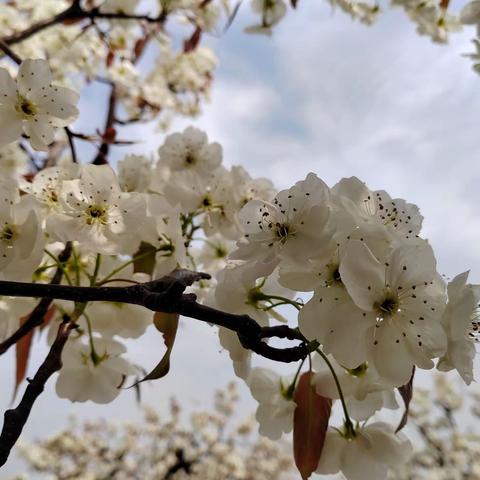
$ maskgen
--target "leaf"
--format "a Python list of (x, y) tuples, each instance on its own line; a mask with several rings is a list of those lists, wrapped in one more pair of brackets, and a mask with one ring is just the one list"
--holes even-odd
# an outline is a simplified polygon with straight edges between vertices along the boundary
[(184, 54), (192, 51), (197, 47), (199, 43), (201, 38), (202, 30), (200, 27), (197, 27), (190, 38), (189, 39), (184, 41), (183, 50)]
[(147, 34), (137, 40), (134, 46), (134, 59), (136, 62), (140, 58), (143, 53), (146, 46), (150, 38), (151, 37)]
[(298, 0), (291, 0), (291, 5), (295, 10), (298, 4)]
[(293, 446), (295, 462), (303, 480), (307, 480), (317, 468), (322, 453), (332, 405), (332, 399), (321, 396), (317, 393), (314, 386), (311, 385), (312, 372), (306, 372), (300, 376), (300, 378), (293, 397), (297, 405), (294, 415), (293, 440)]
[(145, 242), (141, 242), (138, 250), (134, 256), (134, 260), (133, 264), (135, 273), (144, 273), (150, 275), (152, 275), (155, 265), (156, 251), (155, 247), (150, 244)]
[(396, 433), (400, 431), (407, 424), (409, 412), (409, 406), (412, 398), (413, 392), (413, 381), (415, 373), (415, 365), (412, 370), (412, 374), (410, 379), (408, 383), (398, 388), (398, 390), (404, 402), (405, 408), (403, 415), (395, 432)]
[(448, 8), (450, 1), (451, 0), (440, 0), (440, 8), (444, 9), (444, 10), (448, 9)]
[(113, 50), (109, 49), (106, 59), (106, 66), (109, 67), (112, 65), (115, 57), (115, 54)]
[(43, 318), (43, 321), (39, 328), (41, 332), (42, 331), (48, 326), (50, 322), (53, 318), (56, 311), (56, 307), (57, 306), (53, 305), (51, 306), (50, 306)]
[(170, 366), (170, 357), (176, 337), (176, 333), (178, 328), (179, 316), (178, 314), (174, 314), (159, 312), (155, 312), (153, 322), (158, 331), (159, 331), (163, 334), (165, 346), (167, 347), (167, 350), (162, 358), (155, 368), (142, 379), (134, 383), (130, 388), (138, 385), (138, 384), (148, 380), (155, 380), (164, 377), (169, 372)]
[[(15, 398), (17, 391), (19, 386), (26, 377), (27, 370), (34, 330), (30, 330), (27, 334), (20, 339), (15, 345), (16, 351), (16, 368), (15, 385), (14, 389), (13, 398)], [(20, 324), (23, 324), (29, 317), (29, 315), (20, 318)]]

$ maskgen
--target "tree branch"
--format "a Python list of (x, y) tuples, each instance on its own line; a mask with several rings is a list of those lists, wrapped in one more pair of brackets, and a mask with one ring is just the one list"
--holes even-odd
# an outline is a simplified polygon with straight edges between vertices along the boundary
[(147, 15), (129, 15), (122, 13), (102, 13), (99, 8), (94, 8), (90, 10), (85, 10), (81, 5), (79, 0), (74, 0), (70, 7), (54, 16), (36, 23), (24, 30), (5, 37), (1, 40), (8, 45), (13, 45), (19, 43), (35, 34), (60, 23), (80, 21), (86, 19), (93, 21), (96, 19), (123, 20), (132, 20), (163, 24), (167, 18), (167, 13), (163, 12), (159, 15), (155, 17)]
[(5, 464), (13, 447), (21, 434), (34, 404), (39, 395), (43, 392), (46, 383), (53, 374), (62, 367), (61, 356), (64, 346), (75, 324), (70, 318), (66, 317), (59, 327), (53, 344), (43, 363), (42, 363), (34, 377), (31, 379), (20, 402), (16, 408), (7, 410), (4, 415), (4, 422), (2, 430), (0, 434), (0, 467)]
[[(82, 287), (63, 285), (0, 281), (0, 295), (5, 295), (21, 297), (41, 297), (45, 299), (60, 299), (78, 302), (103, 301), (136, 304), (157, 312), (175, 313), (211, 324), (223, 327), (236, 332), (243, 346), (266, 358), (276, 361), (288, 363), (304, 359), (309, 353), (319, 346), (316, 342), (310, 343), (296, 330), (287, 326), (267, 327), (261, 327), (255, 320), (248, 316), (228, 313), (196, 302), (196, 296), (192, 294), (184, 294), (185, 289), (198, 280), (210, 278), (209, 274), (180, 269), (160, 279), (146, 283), (123, 287)], [(263, 339), (273, 337), (284, 338), (301, 341), (300, 345), (288, 348), (278, 348), (268, 345)]]

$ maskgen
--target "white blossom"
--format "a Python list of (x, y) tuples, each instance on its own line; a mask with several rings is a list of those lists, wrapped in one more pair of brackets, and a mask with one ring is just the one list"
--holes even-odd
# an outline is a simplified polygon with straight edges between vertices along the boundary
[(24, 61), (19, 69), (16, 84), (5, 69), (0, 67), (0, 146), (10, 143), (18, 139), (23, 132), (29, 137), (32, 147), (38, 150), (46, 150), (48, 145), (54, 141), (54, 127), (61, 127), (69, 125), (78, 115), (76, 105), (78, 101), (78, 94), (69, 88), (52, 85), (52, 76), (48, 64), (45, 60), (29, 60)]
[(247, 383), (251, 391), (252, 395), (259, 404), (256, 411), (256, 418), (259, 423), (259, 429), (260, 433), (273, 440), (279, 439), (283, 433), (287, 433), (291, 431), (293, 427), (293, 416), (296, 406), (295, 402), (290, 398), (286, 398), (285, 391), (288, 387), (288, 383), (284, 385), (282, 379), (274, 371), (263, 368), (253, 368), (247, 380)]
[(479, 287), (466, 284), (469, 272), (465, 272), (456, 276), (448, 285), (448, 302), (442, 318), (442, 323), (446, 331), (448, 341), (446, 354), (440, 358), (437, 368), (442, 371), (448, 371), (452, 369), (456, 369), (467, 385), (473, 381), (473, 360), (476, 353), (475, 344), (479, 330), (478, 313)]
[(390, 468), (400, 465), (408, 460), (411, 454), (411, 444), (402, 433), (395, 434), (390, 425), (380, 422), (376, 422), (359, 429), (353, 438), (343, 437), (337, 430), (329, 429), (327, 433), (324, 446), (318, 467), (316, 472), (324, 475), (342, 472), (347, 480), (384, 480)]
[(94, 252), (106, 254), (131, 253), (136, 249), (140, 241), (137, 234), (138, 229), (145, 219), (145, 201), (139, 194), (121, 192), (115, 174), (109, 166), (84, 165), (81, 170), (79, 178), (74, 180), (63, 181), (60, 199), (62, 212), (49, 215), (47, 228), (63, 241), (76, 240)]

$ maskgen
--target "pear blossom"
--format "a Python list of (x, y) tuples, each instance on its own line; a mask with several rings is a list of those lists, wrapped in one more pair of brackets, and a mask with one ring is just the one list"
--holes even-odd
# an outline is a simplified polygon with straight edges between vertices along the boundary
[(359, 222), (359, 226), (365, 223), (382, 225), (391, 233), (404, 239), (415, 238), (420, 232), (423, 219), (416, 205), (408, 203), (402, 199), (392, 199), (386, 191), (372, 191), (356, 177), (342, 178), (332, 189), (334, 202), (345, 212), (338, 212), (343, 218), (347, 213), (351, 215), (349, 222)]
[(262, 263), (274, 266), (281, 260), (301, 263), (313, 255), (320, 245), (326, 242), (331, 238), (332, 232), (330, 223), (329, 191), (328, 187), (314, 174), (310, 173), (305, 180), (298, 182), (290, 189), (281, 191), (274, 199), (272, 203), (256, 200), (250, 202), (245, 205), (239, 215), (245, 234), (232, 258), (247, 260), (256, 260)]
[(164, 163), (169, 166), (172, 171), (180, 171), (190, 169), (201, 175), (209, 175), (215, 168), (219, 166), (222, 160), (222, 150), (220, 144), (216, 143), (209, 143), (206, 133), (194, 127), (188, 127), (181, 133), (174, 133), (168, 136), (159, 150), (160, 162)]
[(78, 115), (76, 105), (78, 101), (78, 94), (73, 90), (63, 87), (52, 85), (52, 75), (48, 63), (44, 60), (36, 60), (28, 59), (21, 63), (15, 83), (6, 69), (0, 67), (0, 146), (16, 141), (24, 133), (28, 136), (32, 147), (37, 150), (47, 150), (47, 146), (54, 141), (54, 128), (66, 126), (73, 122)]
[(53, 167), (48, 167), (42, 170), (37, 173), (28, 189), (36, 198), (37, 200), (45, 210), (47, 214), (51, 212), (62, 212), (62, 206), (60, 201), (61, 197), (61, 192), (64, 181), (77, 179), (80, 173), (78, 164), (66, 164)]
[(291, 431), (293, 427), (293, 415), (297, 404), (285, 393), (288, 386), (288, 380), (284, 380), (273, 371), (265, 368), (253, 368), (247, 379), (247, 383), (254, 398), (259, 404), (256, 411), (256, 418), (259, 423), (259, 432), (264, 435), (273, 440), (279, 439), (283, 433), (287, 433)]
[(137, 230), (145, 218), (145, 203), (143, 197), (139, 194), (121, 192), (117, 179), (112, 169), (106, 165), (83, 165), (78, 179), (63, 182), (60, 198), (61, 206), (61, 213), (52, 213), (47, 220), (47, 227), (50, 232), (54, 232), (58, 239), (63, 241), (76, 240), (94, 252), (105, 254), (131, 253), (138, 247), (140, 240), (137, 235)]
[[(440, 321), (445, 305), (445, 297), (444, 284), (436, 272), (436, 262), (431, 248), (426, 242), (422, 245), (410, 245), (397, 247), (384, 265), (379, 262), (364, 243), (355, 240), (349, 243), (347, 252), (340, 266), (340, 275), (345, 286), (354, 303), (363, 313), (357, 317), (359, 322), (374, 322), (369, 328), (366, 337), (368, 357), (382, 378), (390, 381), (395, 385), (402, 385), (408, 382), (414, 365), (426, 369), (433, 368), (432, 359), (443, 354), (446, 347), (446, 337)], [(358, 342), (359, 338), (352, 338), (352, 342)], [(341, 316), (338, 327), (341, 328)], [(347, 329), (344, 334), (349, 334)]]
[(57, 395), (61, 398), (67, 398), (74, 402), (84, 402), (88, 400), (102, 404), (111, 402), (121, 392), (119, 388), (125, 377), (136, 373), (136, 369), (121, 356), (127, 350), (124, 345), (114, 340), (95, 337), (94, 342), (95, 351), (98, 358), (93, 359), (91, 345), (84, 343), (82, 339), (73, 339), (68, 342), (62, 353), (63, 367), (59, 374), (56, 385)]
[(125, 192), (143, 192), (147, 191), (150, 183), (152, 170), (151, 160), (145, 156), (132, 154), (126, 156), (118, 162), (118, 178), (121, 189)]
[(476, 352), (475, 344), (479, 330), (478, 313), (478, 301), (480, 297), (480, 287), (465, 283), (467, 282), (469, 272), (465, 272), (456, 276), (447, 286), (448, 302), (444, 313), (442, 317), (442, 323), (446, 331), (448, 341), (446, 354), (440, 358), (437, 368), (441, 371), (449, 371), (455, 368), (468, 386), (473, 380), (473, 362)]
[(322, 475), (342, 473), (347, 480), (386, 480), (389, 469), (398, 466), (407, 461), (411, 455), (412, 449), (410, 442), (402, 433), (395, 434), (391, 426), (381, 422), (375, 422), (357, 430), (353, 438), (344, 437), (336, 430), (331, 428), (327, 431), (324, 446), (318, 467), (316, 472)]

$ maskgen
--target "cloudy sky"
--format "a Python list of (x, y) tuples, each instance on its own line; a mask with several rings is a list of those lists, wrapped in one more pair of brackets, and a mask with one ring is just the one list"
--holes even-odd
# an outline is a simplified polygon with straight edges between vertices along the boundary
[[(428, 38), (420, 37), (401, 11), (388, 11), (372, 28), (355, 23), (339, 12), (333, 15), (326, 2), (300, 0), (298, 11), (289, 15), (270, 38), (245, 35), (242, 29), (251, 22), (246, 3), (230, 30), (220, 38), (209, 38), (208, 42), (217, 52), (220, 62), (211, 100), (200, 117), (192, 121), (177, 120), (171, 128), (179, 129), (189, 124), (205, 129), (212, 140), (222, 142), (226, 165), (241, 164), (254, 175), (270, 177), (279, 188), (287, 187), (313, 170), (330, 185), (343, 177), (357, 175), (373, 189), (385, 189), (394, 197), (401, 197), (419, 205), (425, 218), (424, 233), (431, 241), (437, 254), (440, 271), (449, 277), (470, 268), (473, 281), (480, 281), (480, 164), (479, 153), (480, 77), (472, 72), (470, 62), (460, 55), (471, 50), (472, 29), (453, 36), (449, 46), (433, 45)], [(188, 408), (207, 404), (215, 388), (222, 387), (231, 379), (232, 371), (226, 355), (220, 348), (214, 330), (185, 319), (174, 351), (172, 372), (167, 378), (143, 389), (144, 401), (165, 409), (170, 395), (176, 395)], [(80, 417), (139, 418), (132, 391), (126, 391), (110, 406), (74, 405), (55, 397), (52, 382), (35, 407), (25, 431), (26, 438), (44, 436), (64, 426), (68, 415), (73, 412)], [(128, 356), (148, 369), (162, 353), (162, 341), (152, 331), (145, 339), (131, 344)], [(149, 141), (135, 148), (141, 151), (155, 150), (165, 135), (152, 129), (140, 132)], [(12, 370), (13, 360), (0, 362), (0, 374), (6, 393), (13, 382)], [(39, 341), (32, 363), (37, 364), (47, 351)], [(82, 100), (86, 112), (96, 104), (98, 94)], [(18, 463), (11, 461), (4, 474), (18, 472)], [(241, 411), (252, 410), (254, 403), (245, 397)], [(1, 408), (9, 403), (8, 392), (0, 401)]]

